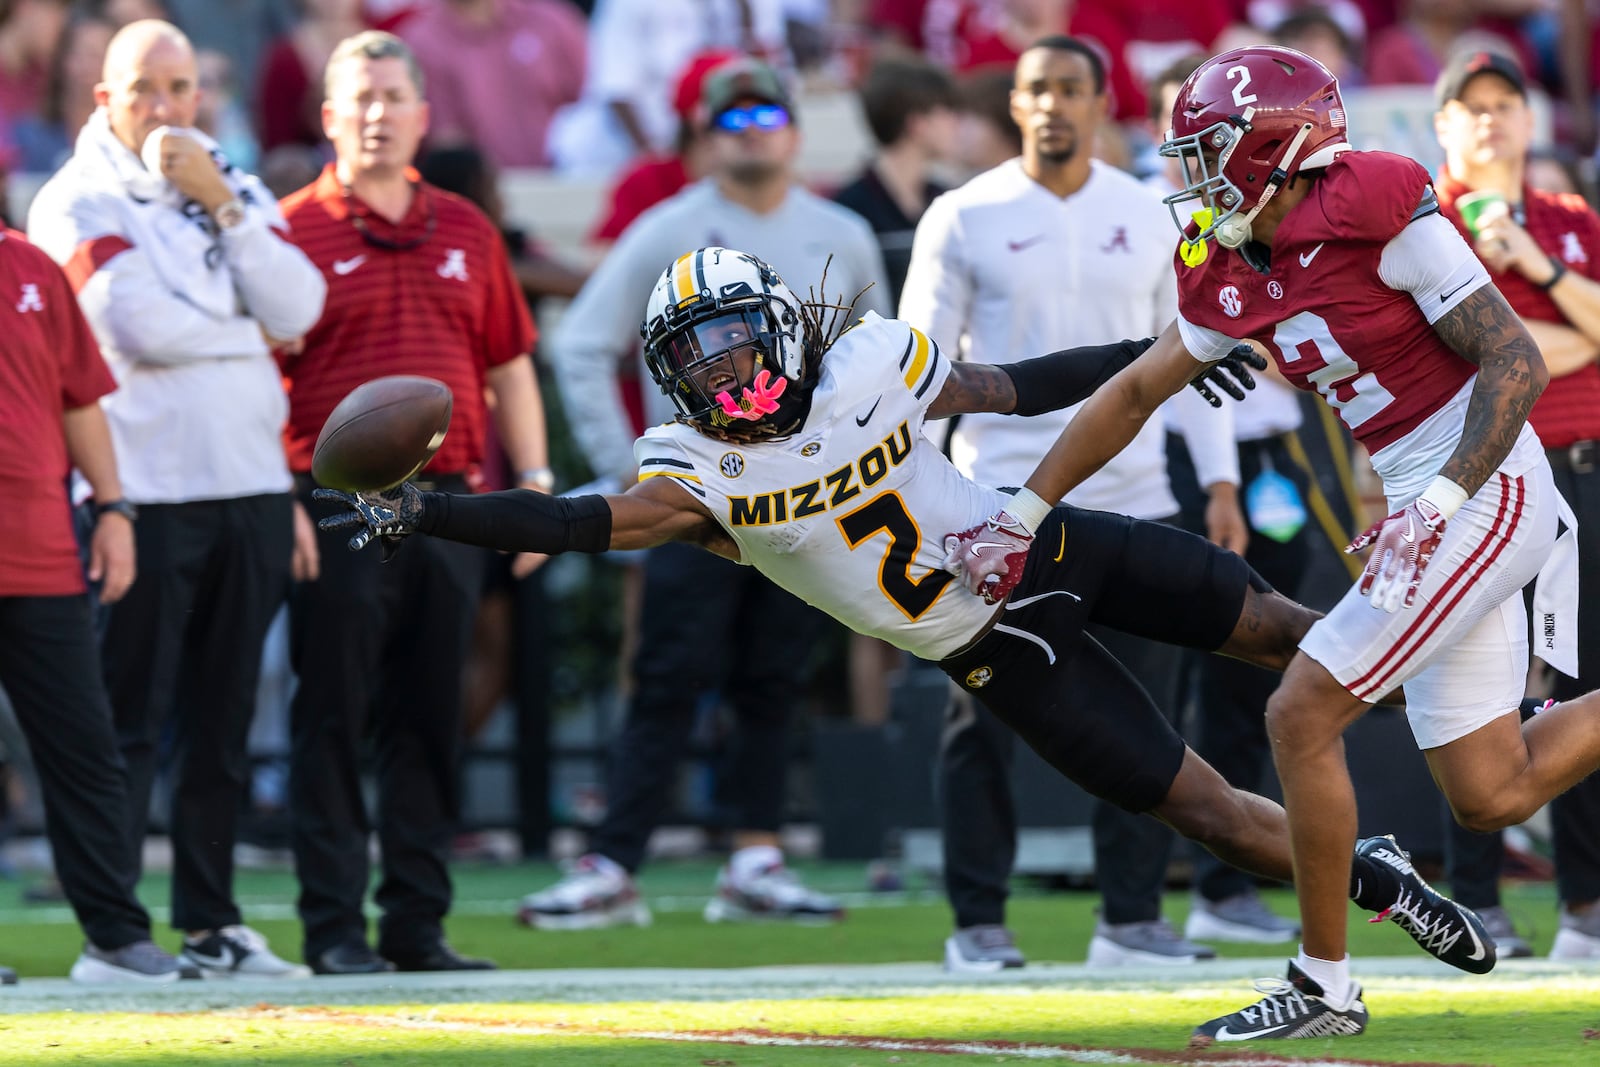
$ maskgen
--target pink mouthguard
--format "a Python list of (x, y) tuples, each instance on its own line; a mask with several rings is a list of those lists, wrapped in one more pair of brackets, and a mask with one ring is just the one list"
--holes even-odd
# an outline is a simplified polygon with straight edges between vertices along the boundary
[(722, 406), (722, 412), (730, 418), (757, 421), (765, 415), (776, 411), (779, 406), (777, 402), (787, 388), (787, 378), (780, 378), (769, 388), (768, 383), (772, 373), (764, 368), (754, 379), (754, 389), (745, 386), (741, 401), (735, 402), (727, 390), (717, 394), (715, 398)]

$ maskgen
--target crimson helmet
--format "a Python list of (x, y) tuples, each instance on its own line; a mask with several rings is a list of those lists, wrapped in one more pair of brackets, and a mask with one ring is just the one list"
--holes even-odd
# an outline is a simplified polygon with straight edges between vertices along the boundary
[(1199, 199), (1210, 213), (1196, 212), (1199, 233), (1191, 238), (1195, 244), (1215, 235), (1223, 246), (1234, 249), (1249, 240), (1252, 220), (1284, 183), (1299, 172), (1324, 167), (1349, 148), (1345, 113), (1336, 77), (1316, 59), (1292, 49), (1275, 46), (1253, 46), (1225, 52), (1203, 63), (1181, 86), (1174, 105), (1170, 129), (1159, 153), (1183, 162), (1186, 186), (1165, 199), (1180, 230), (1186, 231), (1191, 219), (1180, 213), (1178, 205)]

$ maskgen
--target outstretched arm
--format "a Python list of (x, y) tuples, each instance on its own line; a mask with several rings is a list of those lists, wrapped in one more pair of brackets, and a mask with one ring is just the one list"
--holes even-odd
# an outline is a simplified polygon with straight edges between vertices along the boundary
[[(1035, 415), (1079, 404), (1137, 359), (1157, 341), (1153, 337), (1140, 340), (1070, 349), (1015, 363), (992, 365), (960, 361), (951, 363), (951, 371), (940, 393), (929, 408), (929, 419), (976, 412), (1024, 415)], [(1266, 369), (1266, 360), (1242, 345), (1224, 359), (1210, 365), (1194, 364), (1197, 375), (1191, 383), (1214, 408), (1222, 404), (1213, 386), (1237, 400), (1244, 400), (1244, 389), (1255, 388), (1250, 371)]]
[(319, 521), (323, 529), (351, 529), (350, 549), (359, 550), (376, 538), (385, 542), (385, 560), (397, 549), (400, 538), (416, 532), (502, 551), (552, 554), (569, 551), (592, 552), (653, 547), (674, 540), (701, 542), (711, 547), (716, 529), (709, 512), (692, 496), (663, 478), (640, 482), (624, 494), (556, 497), (521, 489), (481, 494), (422, 492), (409, 482), (382, 494), (316, 489), (316, 498), (339, 502), (347, 510)]

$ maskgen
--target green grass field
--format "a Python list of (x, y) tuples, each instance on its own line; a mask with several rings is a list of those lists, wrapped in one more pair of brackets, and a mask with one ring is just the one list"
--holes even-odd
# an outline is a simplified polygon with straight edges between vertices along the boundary
[[(1218, 946), (1222, 962), (1172, 971), (1092, 972), (1079, 968), (1094, 921), (1095, 894), (1019, 888), (1009, 918), (1032, 964), (999, 980), (956, 980), (936, 968), (949, 914), (934, 888), (914, 882), (903, 895), (865, 895), (860, 864), (804, 867), (810, 883), (852, 896), (847, 922), (824, 928), (709, 925), (698, 916), (715, 872), (710, 863), (661, 863), (648, 868), (641, 882), (657, 913), (653, 927), (561, 934), (522, 929), (510, 919), (516, 898), (555, 877), (550, 865), (458, 869), (458, 913), (450, 920), (450, 937), (463, 952), (490, 956), (511, 972), (490, 976), (201, 985), (126, 994), (87, 994), (60, 981), (79, 947), (66, 909), (23, 905), (15, 883), (0, 883), (0, 960), (23, 972), (23, 985), (0, 992), (0, 1064), (267, 1064), (288, 1067), (463, 1063), (721, 1067), (1059, 1062), (1143, 1064), (1203, 1063), (1490, 1064), (1500, 1067), (1594, 1067), (1600, 1055), (1600, 967), (1574, 970), (1519, 960), (1483, 977), (1461, 976), (1425, 959), (1393, 924), (1352, 923), (1352, 950), (1374, 1024), (1362, 1037), (1186, 1051), (1192, 1025), (1250, 1001), (1250, 975), (1279, 974), (1291, 946)], [(289, 873), (240, 872), (239, 891), (248, 918), (288, 957), (299, 948)], [(1554, 931), (1554, 893), (1550, 886), (1510, 887), (1506, 902), (1544, 954)], [(165, 880), (151, 876), (143, 893), (153, 906), (165, 898)], [(1173, 893), (1166, 914), (1181, 926), (1188, 897)], [(1281, 910), (1293, 910), (1292, 896), (1277, 890), (1268, 897)]]

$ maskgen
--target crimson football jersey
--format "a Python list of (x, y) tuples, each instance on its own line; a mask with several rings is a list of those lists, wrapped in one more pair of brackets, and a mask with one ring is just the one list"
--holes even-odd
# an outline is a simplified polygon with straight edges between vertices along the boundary
[[(1321, 393), (1357, 438), (1372, 454), (1406, 436), (1451, 402), (1477, 369), (1442, 343), (1414, 293), (1389, 286), (1379, 274), (1384, 248), (1434, 201), (1428, 171), (1410, 158), (1383, 152), (1348, 152), (1339, 157), (1281, 222), (1273, 239), (1270, 269), (1262, 274), (1239, 255), (1211, 241), (1198, 265), (1187, 266), (1182, 248), (1177, 258), (1180, 320), (1237, 340), (1252, 339), (1266, 347), (1289, 382), (1301, 389)], [(1440, 313), (1477, 286), (1468, 278), (1459, 287), (1421, 297), (1438, 303)], [(1189, 346), (1197, 357), (1216, 358), (1222, 354)]]

